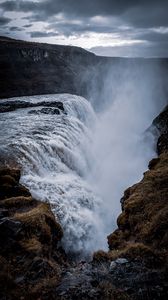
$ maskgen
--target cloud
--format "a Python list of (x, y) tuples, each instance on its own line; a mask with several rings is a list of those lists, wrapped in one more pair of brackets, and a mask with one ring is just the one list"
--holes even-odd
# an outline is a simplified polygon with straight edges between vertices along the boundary
[(168, 24), (168, 19), (167, 15), (168, 7), (168, 1), (164, 1), (164, 5), (159, 1), (146, 1), (146, 3), (142, 3), (144, 2), (142, 1), (141, 5), (133, 6), (122, 15), (123, 20), (131, 24), (135, 27), (144, 28), (156, 27), (161, 26), (167, 26)]
[[(33, 39), (40, 38), (50, 42), (52, 37), (59, 36), (69, 43), (74, 43), (78, 40), (78, 46), (82, 36), (87, 38), (87, 34), (91, 40), (92, 35), (97, 47), (100, 43), (105, 46), (112, 45), (116, 46), (116, 40), (132, 41), (132, 46), (135, 51), (136, 46), (140, 51), (147, 52), (147, 48), (155, 53), (155, 46), (158, 52), (159, 46), (164, 48), (164, 54), (167, 48), (167, 36), (166, 28), (168, 28), (168, 20), (167, 16), (168, 6), (168, 1), (161, 2), (157, 0), (107, 0), (31, 0), (10, 0), (6, 1), (2, 0), (0, 4), (0, 10), (4, 16), (0, 18), (0, 25), (8, 24), (12, 15), (13, 17), (12, 27), (20, 27), (25, 29), (26, 36)], [(123, 45), (124, 49), (130, 53), (131, 45)], [(8, 26), (8, 30), (15, 31)], [(141, 41), (135, 45), (134, 41)], [(26, 30), (32, 26), (31, 31)], [(80, 46), (87, 47), (84, 43)], [(15, 14), (20, 16), (15, 18)], [(144, 44), (143, 48), (140, 44)], [(94, 37), (99, 34), (99, 37)]]
[(124, 1), (121, 5), (121, 1), (113, 0), (115, 1), (107, 0), (91, 0), (93, 1), (88, 0), (84, 1), (80, 0), (76, 1), (77, 0), (51, 0), (33, 1), (22, 1), (17, 0), (13, 1), (5, 1), (1, 3), (1, 7), (6, 11), (16, 11), (29, 12), (27, 11), (42, 12), (46, 15), (50, 15), (50, 16), (55, 14), (62, 13), (74, 15), (86, 16), (105, 15), (111, 15), (119, 14), (127, 10), (130, 5), (134, 2), (132, 1)]
[(0, 26), (3, 26), (9, 23), (11, 20), (10, 18), (5, 17), (1, 16), (3, 17), (0, 17)]
[(31, 37), (34, 38), (38, 38), (49, 37), (53, 37), (59, 35), (55, 32), (46, 32), (36, 31), (32, 31), (34, 32), (29, 32)]
[(27, 24), (22, 27), (27, 28), (29, 28), (34, 25), (32, 24)]
[(167, 24), (168, 20), (167, 15), (168, 6), (168, 2), (165, 1), (163, 6), (156, 0), (147, 0), (149, 1), (141, 0), (128, 0), (122, 1), (116, 0), (110, 1), (112, 0), (84, 0), (86, 1), (81, 0), (75, 1), (77, 0), (52, 0), (30, 1), (26, 0), (24, 1), (14, 0), (12, 1), (5, 1), (1, 3), (0, 7), (6, 11), (32, 12), (34, 14), (39, 17), (43, 17), (44, 15), (48, 18), (57, 14), (61, 13), (66, 14), (70, 16), (91, 17), (99, 15), (102, 16), (119, 16), (123, 15), (126, 20), (137, 26), (141, 26), (145, 24), (152, 24), (156, 23), (157, 26), (162, 23)]
[(8, 28), (10, 29), (8, 30), (13, 31), (23, 31), (24, 29), (16, 26), (12, 26)]
[[(168, 1), (165, 1), (163, 6), (156, 0), (147, 0), (149, 1), (141, 0), (127, 0), (123, 1), (115, 0), (84, 0), (86, 1), (81, 0), (75, 1), (77, 0), (41, 0), (37, 1), (19, 0), (8, 0), (10, 1), (5, 1), (0, 4), (0, 8), (5, 12), (17, 11), (18, 12), (31, 13), (34, 21), (46, 21), (59, 14), (63, 14), (66, 19), (71, 18), (75, 19), (78, 18), (92, 18), (96, 16), (111, 16), (120, 18), (127, 23), (131, 24), (135, 27), (143, 27), (166, 26), (168, 23), (167, 13), (168, 9)], [(100, 30), (101, 26), (100, 26), (94, 29), (98, 32)]]

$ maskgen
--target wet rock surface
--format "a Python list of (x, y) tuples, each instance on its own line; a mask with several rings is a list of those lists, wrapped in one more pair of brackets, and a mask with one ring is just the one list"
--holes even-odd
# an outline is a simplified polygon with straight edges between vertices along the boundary
[(28, 112), (31, 114), (49, 114), (56, 115), (54, 114), (59, 115), (60, 114), (60, 110), (56, 108), (52, 109), (54, 108), (43, 108), (39, 110), (32, 110)]
[[(44, 107), (39, 110), (33, 110), (33, 112), (48, 114), (60, 114), (60, 110), (62, 112), (64, 112), (64, 107), (62, 102), (58, 101), (49, 102), (47, 101), (43, 101), (36, 103), (29, 102), (23, 101), (12, 101), (8, 100), (8, 101), (0, 103), (0, 113), (11, 112), (9, 111), (14, 111), (17, 109), (29, 108), (33, 107), (38, 107), (42, 106)], [(30, 112), (32, 112), (31, 110)]]

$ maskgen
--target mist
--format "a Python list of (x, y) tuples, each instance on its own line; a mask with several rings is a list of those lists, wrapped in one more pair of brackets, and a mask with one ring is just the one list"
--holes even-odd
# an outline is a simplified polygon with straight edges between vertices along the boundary
[(100, 214), (104, 224), (104, 237), (116, 227), (116, 221), (121, 209), (120, 200), (125, 189), (142, 179), (144, 171), (148, 170), (148, 164), (151, 159), (156, 156), (156, 145), (155, 138), (151, 133), (146, 131), (150, 126), (153, 120), (165, 106), (167, 102), (166, 96), (165, 83), (162, 76), (162, 70), (159, 64), (131, 63), (123, 67), (123, 62), (105, 71), (100, 94), (98, 96), (96, 85), (93, 85), (91, 101), (94, 108), (98, 111), (97, 118), (93, 131), (93, 136), (91, 149), (92, 159), (92, 167), (87, 179), (90, 183), (95, 191), (102, 199), (102, 204), (100, 208)]

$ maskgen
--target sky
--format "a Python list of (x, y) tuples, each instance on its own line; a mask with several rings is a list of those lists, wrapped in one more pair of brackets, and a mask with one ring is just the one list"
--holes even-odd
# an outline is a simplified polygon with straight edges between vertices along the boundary
[(58, 44), (80, 46), (99, 55), (112, 56), (135, 57), (168, 57), (168, 0), (6, 0), (8, 1), (0, 0), (0, 35), (24, 40)]

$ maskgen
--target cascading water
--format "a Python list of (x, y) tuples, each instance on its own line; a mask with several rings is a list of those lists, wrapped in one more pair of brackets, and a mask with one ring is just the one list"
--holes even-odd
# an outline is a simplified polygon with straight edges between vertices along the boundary
[[(106, 235), (114, 229), (117, 216), (120, 210), (120, 205), (119, 201), (125, 188), (137, 181), (147, 167), (147, 162), (153, 157), (153, 137), (149, 136), (147, 142), (142, 135), (143, 131), (149, 126), (154, 115), (146, 113), (142, 120), (143, 109), (137, 111), (137, 103), (131, 102), (129, 98), (124, 102), (122, 98), (117, 98), (109, 106), (107, 110), (96, 115), (90, 103), (84, 98), (67, 94), (55, 95), (14, 98), (11, 101), (27, 101), (35, 103), (43, 101), (62, 101), (66, 112), (59, 115), (45, 114), (30, 114), (31, 108), (19, 109), (13, 112), (1, 114), (0, 124), (1, 128), (1, 150), (5, 153), (13, 153), (22, 166), (21, 182), (29, 188), (33, 196), (41, 200), (50, 202), (53, 210), (62, 226), (64, 231), (63, 245), (66, 251), (74, 253), (80, 257), (85, 257), (95, 250), (107, 248)], [(133, 113), (135, 118), (129, 118)]]
[(55, 95), (17, 98), (17, 100), (37, 102), (42, 101), (53, 101), (57, 100), (63, 102), (66, 113), (61, 113), (60, 115), (30, 114), (30, 108), (22, 109), (1, 115), (1, 121), (3, 129), (1, 139), (1, 143), (8, 152), (13, 152), (17, 154), (17, 158), (22, 166), (22, 183), (29, 188), (33, 196), (44, 201), (49, 201), (54, 212), (57, 216), (64, 229), (64, 235), (63, 242), (65, 250), (74, 253), (87, 256), (96, 248), (104, 248), (105, 244), (103, 240), (102, 232), (99, 227), (103, 228), (103, 223), (100, 212), (101, 200), (92, 190), (91, 186), (85, 179), (91, 167), (92, 161), (89, 148), (92, 138), (92, 128), (96, 121), (96, 116), (89, 102), (82, 97), (69, 95)]

